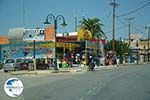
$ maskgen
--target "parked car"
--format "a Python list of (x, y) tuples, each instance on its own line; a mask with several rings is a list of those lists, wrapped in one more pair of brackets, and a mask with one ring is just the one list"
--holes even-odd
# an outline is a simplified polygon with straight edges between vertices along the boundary
[(19, 65), (17, 69), (20, 70), (28, 70), (30, 62), (32, 64), (33, 64), (33, 60), (31, 59), (24, 59)]
[(24, 59), (20, 59), (11, 58), (7, 59), (6, 59), (3, 66), (4, 66), (4, 72), (13, 71), (19, 70), (18, 69), (18, 67), (23, 60)]
[(41, 59), (36, 59), (36, 69), (39, 70), (49, 69), (49, 64), (47, 63), (45, 63), (45, 59), (43, 58)]
[[(24, 61), (19, 64), (18, 69), (19, 70), (26, 70), (33, 69), (33, 66), (34, 64), (32, 63), (34, 63), (32, 59), (25, 59)], [(42, 59), (37, 59), (36, 62), (36, 69), (39, 70), (49, 69), (49, 65), (42, 61), (39, 61)], [(30, 66), (31, 63), (32, 66)], [(32, 68), (30, 68), (28, 67), (32, 67)]]

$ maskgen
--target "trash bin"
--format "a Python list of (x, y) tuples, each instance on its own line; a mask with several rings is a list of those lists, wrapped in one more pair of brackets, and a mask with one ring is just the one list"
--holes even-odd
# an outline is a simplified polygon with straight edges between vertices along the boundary
[(62, 68), (62, 64), (60, 62), (59, 67), (60, 68)]
[(54, 62), (54, 70), (58, 70), (58, 68), (55, 60)]
[(34, 69), (34, 67), (33, 63), (29, 63), (28, 69), (29, 71), (33, 71)]

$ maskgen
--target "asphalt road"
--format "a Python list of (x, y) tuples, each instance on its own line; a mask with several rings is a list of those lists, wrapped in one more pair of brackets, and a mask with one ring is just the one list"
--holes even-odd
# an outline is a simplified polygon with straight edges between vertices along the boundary
[[(150, 100), (150, 65), (131, 65), (129, 66), (123, 66), (121, 67), (102, 70), (97, 70), (93, 72), (88, 72), (77, 74), (60, 74), (56, 75), (36, 76), (11, 76), (8, 74), (0, 74), (0, 100)], [(17, 77), (22, 80), (24, 85), (24, 89), (23, 94), (16, 98), (11, 98), (6, 95), (3, 90), (3, 86), (4, 82), (10, 77)]]

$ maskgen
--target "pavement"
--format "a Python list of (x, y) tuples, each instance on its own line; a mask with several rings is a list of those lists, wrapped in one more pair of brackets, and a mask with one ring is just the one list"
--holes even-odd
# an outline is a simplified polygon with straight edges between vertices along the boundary
[[(79, 66), (81, 67), (77, 66), (76, 67), (66, 68), (60, 68), (60, 69), (56, 71), (52, 69), (46, 70), (42, 70), (30, 71), (24, 70), (12, 72), (10, 72), (10, 75), (46, 75), (52, 74), (56, 74), (60, 73), (58, 74), (64, 73), (62, 74), (67, 73), (80, 73), (87, 72), (87, 66)], [(105, 66), (95, 66), (95, 70), (99, 70), (108, 69), (119, 67), (128, 66), (132, 64), (128, 63), (126, 64), (113, 65)], [(0, 70), (0, 72), (3, 72), (3, 70)]]
[[(87, 66), (82, 67), (84, 66), (80, 67), (76, 67), (66, 68), (60, 68), (59, 70), (55, 70), (57, 71), (50, 69), (52, 70), (41, 70), (31, 71), (23, 70), (25, 71), (20, 71), (10, 72), (11, 75), (45, 75), (56, 74), (60, 73), (58, 74), (62, 74), (73, 73), (71, 74), (80, 73), (87, 72)], [(109, 65), (111, 66), (97, 66), (96, 65), (95, 70), (110, 69), (118, 66)]]
[[(56, 71), (52, 69), (46, 70), (39, 70), (33, 71), (23, 70), (17, 71), (13, 72), (15, 71), (9, 72), (7, 72), (11, 75), (47, 75), (52, 74), (56, 74), (60, 73), (58, 74), (73, 73), (71, 74), (78, 73), (82, 73), (87, 71), (87, 66), (78, 67), (80, 66), (76, 67), (66, 68), (59, 68), (59, 70), (56, 70)], [(102, 66), (98, 67), (95, 67), (95, 69), (103, 69), (109, 67), (107, 66)], [(0, 73), (3, 73), (3, 70), (0, 70)]]

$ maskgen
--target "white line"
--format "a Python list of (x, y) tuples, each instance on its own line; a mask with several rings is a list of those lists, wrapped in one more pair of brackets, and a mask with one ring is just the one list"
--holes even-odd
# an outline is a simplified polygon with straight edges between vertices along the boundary
[(84, 100), (84, 97), (82, 97), (78, 100)]
[(93, 92), (94, 91), (90, 90), (86, 93), (89, 94)]
[(99, 87), (94, 87), (93, 90), (95, 90)]

